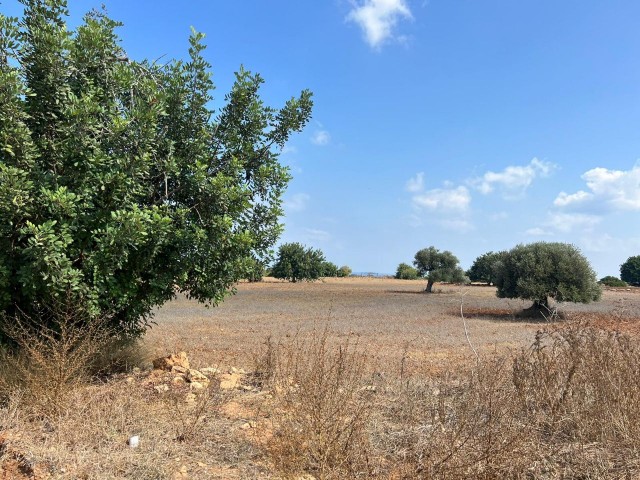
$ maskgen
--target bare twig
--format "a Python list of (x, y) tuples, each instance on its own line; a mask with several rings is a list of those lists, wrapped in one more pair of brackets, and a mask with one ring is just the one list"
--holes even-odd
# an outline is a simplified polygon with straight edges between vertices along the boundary
[(468, 289), (464, 291), (461, 291), (460, 302), (460, 313), (464, 327), (464, 331), (466, 339), (476, 358), (476, 364), (479, 364), (479, 356), (475, 348), (471, 342), (465, 317), (463, 311), (463, 304), (464, 296), (468, 293)]

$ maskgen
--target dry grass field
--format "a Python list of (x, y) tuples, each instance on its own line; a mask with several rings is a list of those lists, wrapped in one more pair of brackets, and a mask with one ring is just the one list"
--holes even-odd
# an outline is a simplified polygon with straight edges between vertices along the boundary
[[(138, 348), (145, 359), (131, 358), (137, 369), (91, 381), (70, 382), (56, 411), (45, 408), (49, 383), (38, 379), (52, 370), (39, 369), (25, 388), (6, 396), (0, 407), (0, 479), (187, 479), (312, 479), (373, 478), (387, 479), (438, 478), (640, 478), (640, 350), (636, 339), (640, 320), (640, 296), (635, 289), (607, 290), (601, 302), (591, 305), (561, 305), (566, 320), (551, 323), (518, 315), (528, 303), (496, 298), (494, 287), (436, 286), (437, 294), (423, 294), (424, 282), (369, 278), (350, 278), (292, 284), (272, 280), (238, 285), (238, 292), (216, 308), (206, 308), (181, 296), (158, 310), (153, 327)], [(150, 359), (186, 351), (190, 365), (186, 370), (151, 370)], [(138, 434), (140, 445), (132, 449), (126, 441)], [(207, 375), (199, 381), (193, 368)]]
[[(351, 277), (330, 279), (312, 283), (290, 283), (268, 278), (262, 283), (240, 283), (237, 293), (218, 307), (209, 309), (181, 297), (160, 309), (155, 318), (158, 324), (148, 333), (145, 344), (157, 355), (174, 351), (187, 350), (197, 366), (220, 363), (251, 368), (254, 355), (268, 336), (277, 339), (303, 331), (328, 327), (333, 338), (353, 337), (371, 354), (379, 359), (379, 368), (390, 372), (397, 368), (404, 351), (412, 372), (429, 372), (457, 361), (472, 358), (473, 354), (466, 339), (460, 309), (462, 303), (470, 340), (476, 349), (486, 352), (502, 352), (528, 345), (544, 322), (517, 318), (519, 312), (532, 302), (495, 298), (495, 288), (482, 286), (464, 287), (441, 285), (436, 287), (437, 294), (428, 295), (423, 293), (425, 281)], [(633, 290), (607, 290), (601, 302), (587, 305), (569, 304), (561, 306), (563, 311), (604, 313), (619, 310), (626, 318), (640, 317), (640, 296)]]

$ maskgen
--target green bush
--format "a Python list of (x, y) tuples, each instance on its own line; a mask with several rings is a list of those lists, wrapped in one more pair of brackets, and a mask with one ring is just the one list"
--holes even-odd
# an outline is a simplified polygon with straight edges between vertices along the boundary
[[(65, 0), (25, 0), (24, 18), (20, 21), (0, 15), (0, 312), (13, 319), (18, 312), (32, 318), (61, 296), (70, 296), (69, 303), (80, 305), (90, 318), (103, 318), (118, 334), (138, 336), (147, 328), (154, 308), (175, 296), (176, 287), (199, 301), (214, 304), (221, 301), (235, 282), (247, 276), (248, 257), (267, 258), (281, 231), (281, 197), (291, 176), (277, 158), (292, 132), (300, 131), (311, 117), (311, 92), (305, 91), (278, 110), (265, 106), (259, 95), (262, 77), (240, 68), (222, 109), (211, 111), (213, 85), (209, 65), (203, 55), (202, 33), (191, 34), (188, 61), (157, 62), (128, 60), (114, 29), (121, 25), (94, 10), (74, 32), (67, 29)], [(47, 327), (49, 318), (36, 319)]]
[(405, 263), (400, 263), (397, 268), (395, 276), (396, 279), (414, 280), (419, 278), (417, 270), (409, 265)]
[(352, 271), (352, 270), (349, 266), (343, 265), (345, 266), (342, 266), (338, 269), (337, 274), (338, 277), (348, 277), (351, 275)]
[(599, 280), (599, 283), (606, 286), (611, 287), (626, 287), (627, 283), (614, 276), (605, 276)]

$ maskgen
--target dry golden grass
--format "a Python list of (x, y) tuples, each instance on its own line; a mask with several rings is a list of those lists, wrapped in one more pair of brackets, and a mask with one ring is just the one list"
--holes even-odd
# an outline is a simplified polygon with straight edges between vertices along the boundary
[[(150, 373), (140, 358), (123, 357), (120, 364), (143, 367), (135, 373), (110, 375), (100, 380), (73, 382), (52, 413), (34, 415), (34, 401), (25, 388), (15, 389), (0, 402), (0, 478), (111, 479), (203, 479), (300, 478), (303, 473), (318, 478), (440, 479), (475, 478), (638, 478), (640, 474), (640, 379), (640, 355), (636, 335), (640, 316), (635, 291), (607, 291), (601, 304), (567, 307), (569, 320), (554, 325), (509, 317), (527, 304), (496, 299), (491, 287), (441, 287), (442, 295), (422, 295), (423, 282), (371, 279), (343, 279), (311, 284), (260, 283), (239, 285), (239, 295), (210, 311), (181, 298), (159, 310), (158, 323), (143, 342), (152, 357), (187, 350), (195, 368), (218, 365), (224, 371), (233, 366), (251, 371), (236, 390), (221, 391), (215, 381), (194, 399), (184, 385), (174, 385), (169, 377)], [(458, 308), (463, 297), (470, 342), (480, 352), (477, 360), (468, 343)], [(128, 448), (127, 438), (140, 435), (140, 447)], [(153, 388), (167, 383), (167, 390)]]

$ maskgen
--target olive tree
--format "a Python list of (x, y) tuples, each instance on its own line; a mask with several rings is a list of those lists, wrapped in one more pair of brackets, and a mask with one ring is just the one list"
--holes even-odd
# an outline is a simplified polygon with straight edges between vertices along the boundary
[(480, 282), (480, 281), (485, 282), (489, 285), (495, 282), (500, 265), (501, 260), (505, 253), (506, 252), (494, 252), (490, 251), (477, 257), (470, 268), (466, 273), (471, 281)]
[(575, 246), (566, 243), (552, 242), (537, 242), (529, 244), (516, 246), (504, 255), (496, 281), (497, 296), (501, 298), (519, 298), (534, 301), (532, 308), (539, 310), (549, 309), (549, 297), (561, 302), (576, 302), (587, 303), (598, 300), (602, 293), (595, 274), (588, 261)]
[(621, 280), (634, 285), (640, 285), (640, 255), (638, 256), (631, 256), (620, 266), (620, 270), (621, 274), (620, 276)]
[(103, 318), (122, 335), (139, 335), (148, 326), (154, 307), (174, 297), (177, 289), (204, 303), (215, 304), (223, 299), (236, 281), (247, 276), (254, 259), (265, 259), (281, 232), (281, 198), (290, 177), (287, 169), (278, 162), (279, 153), (293, 132), (300, 131), (309, 120), (312, 106), (311, 93), (306, 90), (277, 109), (265, 105), (258, 94), (263, 78), (240, 67), (235, 82), (219, 108), (212, 109), (214, 88), (201, 33), (191, 33), (188, 59), (162, 64), (128, 59), (114, 30), (121, 25), (100, 12), (90, 12), (74, 31), (66, 27), (67, 9), (65, 0), (24, 0), (25, 10), (22, 20), (0, 15), (0, 308), (6, 319), (20, 311), (46, 324), (47, 306), (63, 299), (81, 308), (89, 318)]
[(461, 283), (467, 280), (463, 270), (460, 268), (458, 259), (454, 254), (449, 251), (440, 251), (432, 246), (421, 250), (416, 253), (413, 263), (420, 277), (425, 277), (427, 280), (426, 292), (432, 293), (433, 284), (436, 282), (444, 282)]
[(271, 270), (272, 275), (276, 278), (288, 280), (295, 283), (301, 280), (312, 281), (324, 276), (327, 267), (327, 263), (323, 254), (320, 250), (306, 247), (298, 242), (282, 244), (279, 248), (276, 261)]

